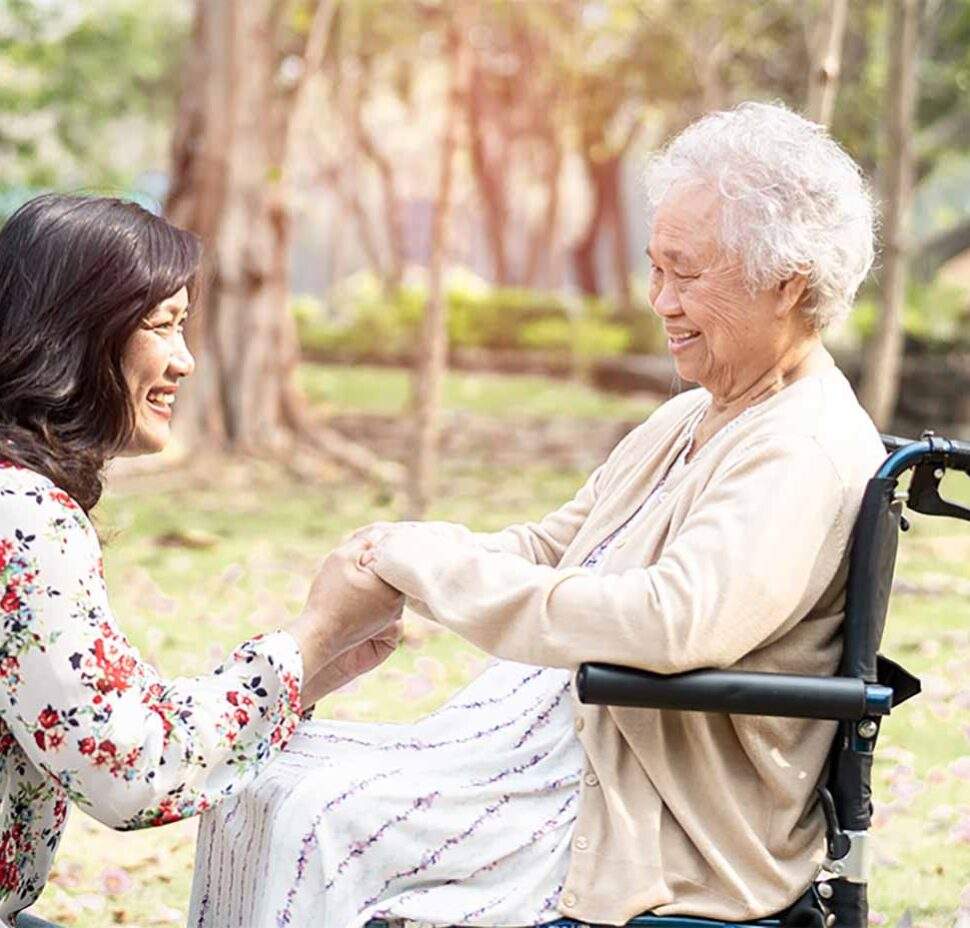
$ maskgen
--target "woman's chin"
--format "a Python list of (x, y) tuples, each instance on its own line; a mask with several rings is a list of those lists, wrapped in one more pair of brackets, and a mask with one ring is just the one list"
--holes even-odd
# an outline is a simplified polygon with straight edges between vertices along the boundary
[(121, 457), (132, 457), (159, 453), (165, 449), (171, 437), (170, 430), (166, 428), (164, 434), (157, 430), (139, 429), (132, 437), (121, 453)]
[(699, 373), (698, 366), (687, 360), (674, 355), (673, 358), (674, 367), (677, 375), (682, 381), (693, 383), (699, 383)]

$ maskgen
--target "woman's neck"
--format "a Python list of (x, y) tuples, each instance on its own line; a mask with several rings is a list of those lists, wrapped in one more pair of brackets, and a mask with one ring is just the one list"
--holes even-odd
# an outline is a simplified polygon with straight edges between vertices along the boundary
[(754, 377), (743, 389), (720, 395), (712, 391), (712, 401), (697, 428), (692, 454), (721, 428), (749, 408), (763, 402), (800, 379), (834, 368), (834, 361), (818, 336), (814, 335), (807, 340), (801, 341), (773, 363)]
[(802, 340), (789, 348), (779, 357), (749, 377), (743, 386), (736, 386), (729, 392), (722, 392), (712, 389), (711, 411), (717, 414), (737, 415), (745, 409), (764, 401), (796, 381), (834, 366), (834, 361), (818, 336), (814, 335), (808, 339)]

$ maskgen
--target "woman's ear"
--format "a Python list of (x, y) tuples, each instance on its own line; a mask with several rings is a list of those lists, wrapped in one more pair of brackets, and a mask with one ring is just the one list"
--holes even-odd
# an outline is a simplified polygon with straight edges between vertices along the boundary
[(800, 305), (806, 293), (808, 282), (807, 277), (802, 274), (795, 274), (790, 277), (779, 282), (777, 286), (778, 300), (776, 311), (777, 316), (781, 318), (788, 315)]

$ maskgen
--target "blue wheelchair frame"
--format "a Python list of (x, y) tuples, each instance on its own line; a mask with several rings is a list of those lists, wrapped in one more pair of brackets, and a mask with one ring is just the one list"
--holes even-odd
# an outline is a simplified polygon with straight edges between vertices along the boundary
[[(878, 653), (888, 608), (899, 535), (910, 527), (903, 514), (904, 504), (917, 513), (970, 520), (970, 510), (939, 497), (939, 484), (948, 469), (970, 474), (970, 443), (947, 440), (926, 432), (920, 442), (882, 436), (889, 455), (868, 484), (854, 529), (846, 595), (843, 655), (837, 677), (827, 677), (714, 670), (664, 675), (611, 665), (587, 663), (580, 666), (576, 680), (577, 694), (582, 703), (670, 710), (837, 720), (840, 724), (830, 753), (828, 777), (817, 793), (827, 823), (825, 877), (807, 887), (803, 896), (784, 912), (753, 921), (728, 922), (685, 915), (658, 916), (646, 913), (626, 923), (631, 928), (868, 928), (869, 829), (871, 821), (871, 770), (881, 720), (896, 706), (920, 692), (920, 682), (898, 665)], [(547, 923), (543, 928), (578, 928), (586, 923), (564, 918)], [(912, 471), (908, 489), (900, 486), (901, 477)], [(381, 928), (383, 923), (374, 921), (368, 928)]]

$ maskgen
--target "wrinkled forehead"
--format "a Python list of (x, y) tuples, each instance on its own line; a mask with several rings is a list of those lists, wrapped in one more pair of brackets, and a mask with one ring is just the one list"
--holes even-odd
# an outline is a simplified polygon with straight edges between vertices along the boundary
[(654, 212), (651, 224), (649, 252), (654, 259), (685, 257), (689, 259), (709, 258), (722, 251), (719, 233), (719, 224), (721, 200), (719, 195), (710, 185), (700, 181), (682, 183), (673, 187), (666, 193)]

